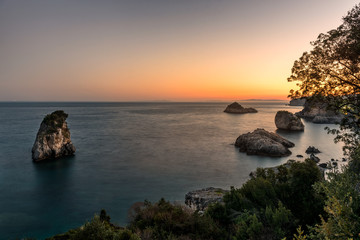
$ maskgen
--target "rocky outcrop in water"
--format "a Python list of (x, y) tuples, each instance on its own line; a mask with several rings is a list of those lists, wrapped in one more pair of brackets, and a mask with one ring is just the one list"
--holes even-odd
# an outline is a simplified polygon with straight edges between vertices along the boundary
[(295, 147), (295, 144), (291, 142), (277, 134), (269, 132), (263, 129), (256, 129), (255, 131), (240, 135), (235, 142), (235, 146), (239, 147), (240, 152), (245, 152), (249, 155), (259, 155), (275, 157), (279, 157), (291, 155), (291, 151), (287, 148)]
[(311, 152), (309, 159), (313, 160), (315, 163), (319, 163), (320, 162), (320, 158), (314, 155), (316, 154), (312, 153)]
[(35, 142), (32, 149), (32, 157), (33, 161), (41, 161), (46, 159), (50, 159), (73, 155), (76, 150), (74, 146), (71, 141), (69, 129), (67, 125), (66, 118), (69, 116), (63, 111), (59, 110), (47, 115), (43, 120), (38, 131)]
[(211, 187), (203, 189), (192, 191), (187, 193), (185, 196), (185, 204), (191, 208), (193, 210), (203, 211), (211, 204), (218, 202), (222, 202), (222, 200), (223, 196), (229, 191), (220, 188), (216, 188)]
[(239, 103), (235, 102), (229, 105), (228, 105), (224, 111), (224, 112), (229, 113), (241, 114), (248, 113), (257, 113), (258, 111), (256, 109), (252, 108), (246, 108), (242, 107)]
[(289, 105), (292, 106), (304, 106), (305, 102), (306, 102), (306, 98), (297, 98), (299, 99), (294, 99), (290, 100)]
[(310, 153), (316, 154), (322, 152), (320, 150), (313, 146), (309, 146), (306, 150), (305, 152), (308, 154), (312, 154)]
[(339, 123), (342, 119), (345, 116), (340, 113), (334, 110), (330, 109), (328, 102), (326, 100), (318, 98), (313, 98), (315, 99), (307, 99), (304, 106), (304, 109), (296, 114), (297, 116), (308, 120), (314, 123), (325, 124), (332, 124)]
[(287, 111), (278, 111), (275, 117), (275, 124), (278, 129), (288, 130), (293, 131), (303, 131), (304, 129), (304, 125), (301, 121), (301, 119), (292, 113)]

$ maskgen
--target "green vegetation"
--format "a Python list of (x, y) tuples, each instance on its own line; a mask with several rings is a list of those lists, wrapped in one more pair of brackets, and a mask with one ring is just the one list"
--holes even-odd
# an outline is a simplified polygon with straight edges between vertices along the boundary
[(360, 4), (358, 4), (343, 18), (343, 22), (339, 27), (324, 34), (320, 34), (316, 40), (312, 42), (313, 48), (310, 52), (306, 52), (294, 63), (291, 76), (287, 80), (291, 82), (297, 82), (298, 90), (291, 90), (289, 96), (293, 98), (308, 97), (317, 98), (321, 98), (321, 101), (327, 101), (330, 108), (343, 112), (346, 116), (340, 125), (340, 130), (331, 130), (330, 132), (336, 134), (335, 141), (343, 141), (345, 145), (344, 149), (346, 154), (351, 155), (351, 152), (359, 146), (360, 142), (360, 41)]
[(65, 112), (61, 110), (57, 110), (52, 113), (45, 116), (42, 122), (43, 123), (47, 125), (47, 132), (45, 133), (49, 134), (57, 132), (57, 129), (62, 127), (68, 116)]
[(360, 171), (360, 51), (360, 4), (357, 4), (343, 19), (343, 23), (336, 29), (332, 30), (325, 34), (320, 34), (316, 41), (312, 42), (313, 50), (309, 52), (305, 52), (299, 60), (295, 61), (289, 81), (298, 81), (299, 90), (291, 90), (290, 94), (292, 98), (304, 97), (319, 98), (323, 101), (327, 101), (331, 109), (340, 111), (346, 115), (340, 125), (340, 130), (326, 128), (331, 133), (336, 134), (335, 142), (343, 141), (344, 145), (344, 152), (350, 159), (349, 165), (343, 172), (330, 175), (329, 181), (316, 182), (314, 189), (325, 197), (324, 208), (325, 213), (321, 215), (321, 222), (312, 227), (309, 235), (309, 239), (360, 239), (360, 179), (359, 175)]
[(158, 202), (152, 205), (150, 202), (145, 202), (144, 207), (140, 208), (135, 211), (135, 216), (129, 227), (132, 231), (138, 233), (142, 239), (218, 239), (222, 239), (226, 232), (208, 215), (201, 216), (198, 212), (193, 212), (181, 206), (171, 204), (163, 199)]
[(360, 196), (359, 192), (360, 180), (360, 176), (352, 171), (351, 169), (347, 169), (346, 171), (340, 174), (334, 174), (330, 175), (330, 181), (318, 183), (315, 186), (318, 192), (323, 192), (326, 197), (324, 209), (326, 213), (324, 217), (321, 215), (321, 223), (316, 225), (313, 229), (314, 231), (312, 239), (359, 239), (360, 235)]
[(119, 237), (127, 234), (133, 238), (138, 237), (142, 239), (240, 239), (280, 239), (286, 237), (291, 238), (297, 227), (302, 225), (305, 229), (307, 225), (322, 224), (320, 214), (324, 215), (325, 195), (318, 192), (311, 185), (323, 182), (320, 171), (314, 162), (309, 159), (304, 162), (295, 162), (277, 168), (276, 172), (272, 169), (257, 169), (255, 176), (238, 189), (232, 188), (230, 192), (225, 195), (223, 204), (217, 203), (209, 207), (205, 213), (194, 212), (180, 205), (174, 205), (162, 199), (156, 203), (145, 202), (142, 206), (135, 208), (133, 212), (133, 217), (127, 228), (116, 227), (110, 223), (110, 218), (103, 209), (100, 216), (95, 216), (93, 220), (81, 227), (49, 239), (98, 239), (90, 236), (103, 236), (103, 239), (128, 239)]
[(61, 234), (48, 238), (48, 240), (100, 240), (98, 239), (105, 240), (141, 240), (138, 236), (130, 231), (130, 230), (115, 226), (109, 222), (110, 217), (106, 215), (105, 210), (102, 210), (100, 216), (95, 215), (93, 219), (82, 226), (76, 229), (69, 230), (67, 233)]

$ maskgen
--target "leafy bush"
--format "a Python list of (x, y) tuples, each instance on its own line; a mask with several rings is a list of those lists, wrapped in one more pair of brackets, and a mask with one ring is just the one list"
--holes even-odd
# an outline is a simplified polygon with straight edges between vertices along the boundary
[[(140, 238), (135, 234), (128, 229), (124, 229), (113, 225), (109, 222), (107, 218), (103, 219), (96, 214), (93, 219), (89, 222), (85, 223), (84, 225), (79, 228), (70, 230), (66, 233), (57, 235), (50, 238), (47, 240), (100, 240), (98, 239), (105, 240), (140, 240)], [(108, 218), (105, 211), (102, 211), (104, 218), (104, 212)]]
[(360, 182), (360, 176), (347, 168), (343, 173), (331, 174), (329, 176), (329, 181), (316, 183), (315, 187), (318, 192), (323, 193), (326, 197), (326, 199), (324, 207), (326, 214), (322, 215), (321, 219), (321, 223), (316, 225), (313, 229), (315, 233), (312, 237), (315, 239), (360, 239), (360, 188), (359, 190)]
[(158, 202), (153, 204), (149, 202), (145, 202), (144, 208), (139, 208), (133, 220), (130, 225), (130, 229), (135, 232), (139, 233), (142, 239), (218, 239), (226, 239), (225, 234), (209, 215), (200, 216), (198, 212), (193, 212), (181, 206), (171, 204), (163, 199)]
[[(231, 188), (230, 192), (223, 197), (225, 206), (214, 206), (208, 210), (210, 215), (222, 224), (230, 220), (234, 226), (233, 231), (233, 235), (238, 239), (279, 239), (286, 236), (291, 238), (291, 234), (295, 231), (297, 224), (310, 225), (320, 222), (319, 215), (324, 213), (323, 209), (325, 196), (315, 191), (313, 184), (323, 180), (320, 171), (314, 162), (310, 160), (305, 160), (305, 162), (293, 162), (280, 166), (275, 169), (265, 169), (259, 168), (250, 180), (248, 181), (239, 189)], [(220, 213), (222, 208), (225, 214)]]

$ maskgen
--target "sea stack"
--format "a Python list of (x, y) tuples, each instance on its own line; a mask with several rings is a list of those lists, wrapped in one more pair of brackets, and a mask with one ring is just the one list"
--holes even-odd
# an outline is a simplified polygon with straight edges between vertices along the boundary
[(278, 129), (280, 129), (292, 131), (304, 131), (304, 125), (299, 117), (298, 117), (292, 113), (287, 111), (278, 111), (275, 117), (275, 124)]
[(246, 108), (242, 107), (239, 103), (235, 102), (229, 105), (228, 105), (224, 111), (224, 112), (229, 113), (239, 114), (250, 113), (257, 113), (257, 110), (253, 108)]
[(66, 120), (68, 116), (64, 111), (59, 110), (47, 115), (46, 115), (40, 125), (32, 150), (32, 159), (36, 162), (48, 159), (53, 159), (61, 157), (73, 155), (76, 150), (71, 140), (70, 133)]

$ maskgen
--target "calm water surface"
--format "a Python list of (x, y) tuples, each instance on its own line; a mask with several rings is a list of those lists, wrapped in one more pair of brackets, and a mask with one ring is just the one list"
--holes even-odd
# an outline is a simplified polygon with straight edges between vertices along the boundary
[[(275, 132), (274, 116), (278, 110), (299, 111), (302, 107), (290, 107), (279, 101), (243, 101), (242, 105), (256, 108), (259, 112), (255, 114), (234, 115), (222, 113), (228, 103), (0, 103), (0, 239), (13, 239), (27, 236), (41, 239), (79, 226), (104, 207), (114, 222), (120, 224), (126, 224), (128, 208), (135, 202), (146, 200), (156, 201), (163, 197), (171, 201), (183, 201), (186, 192), (211, 186), (228, 189), (232, 186), (238, 187), (246, 181), (250, 172), (258, 167), (268, 167), (278, 165), (299, 154), (305, 155), (306, 148), (310, 145), (318, 147), (322, 152), (319, 156), (323, 162), (342, 157), (341, 146), (333, 143), (333, 137), (326, 134), (324, 126), (305, 122), (305, 131), (297, 133), (277, 132), (297, 144), (290, 150), (294, 153), (291, 157), (277, 158), (250, 156), (240, 152), (232, 145), (239, 135), (261, 127)], [(68, 123), (71, 130), (72, 140), (78, 150), (75, 157), (50, 162), (34, 164), (31, 159), (31, 148), (41, 121), (46, 114), (61, 108), (69, 114)]]

